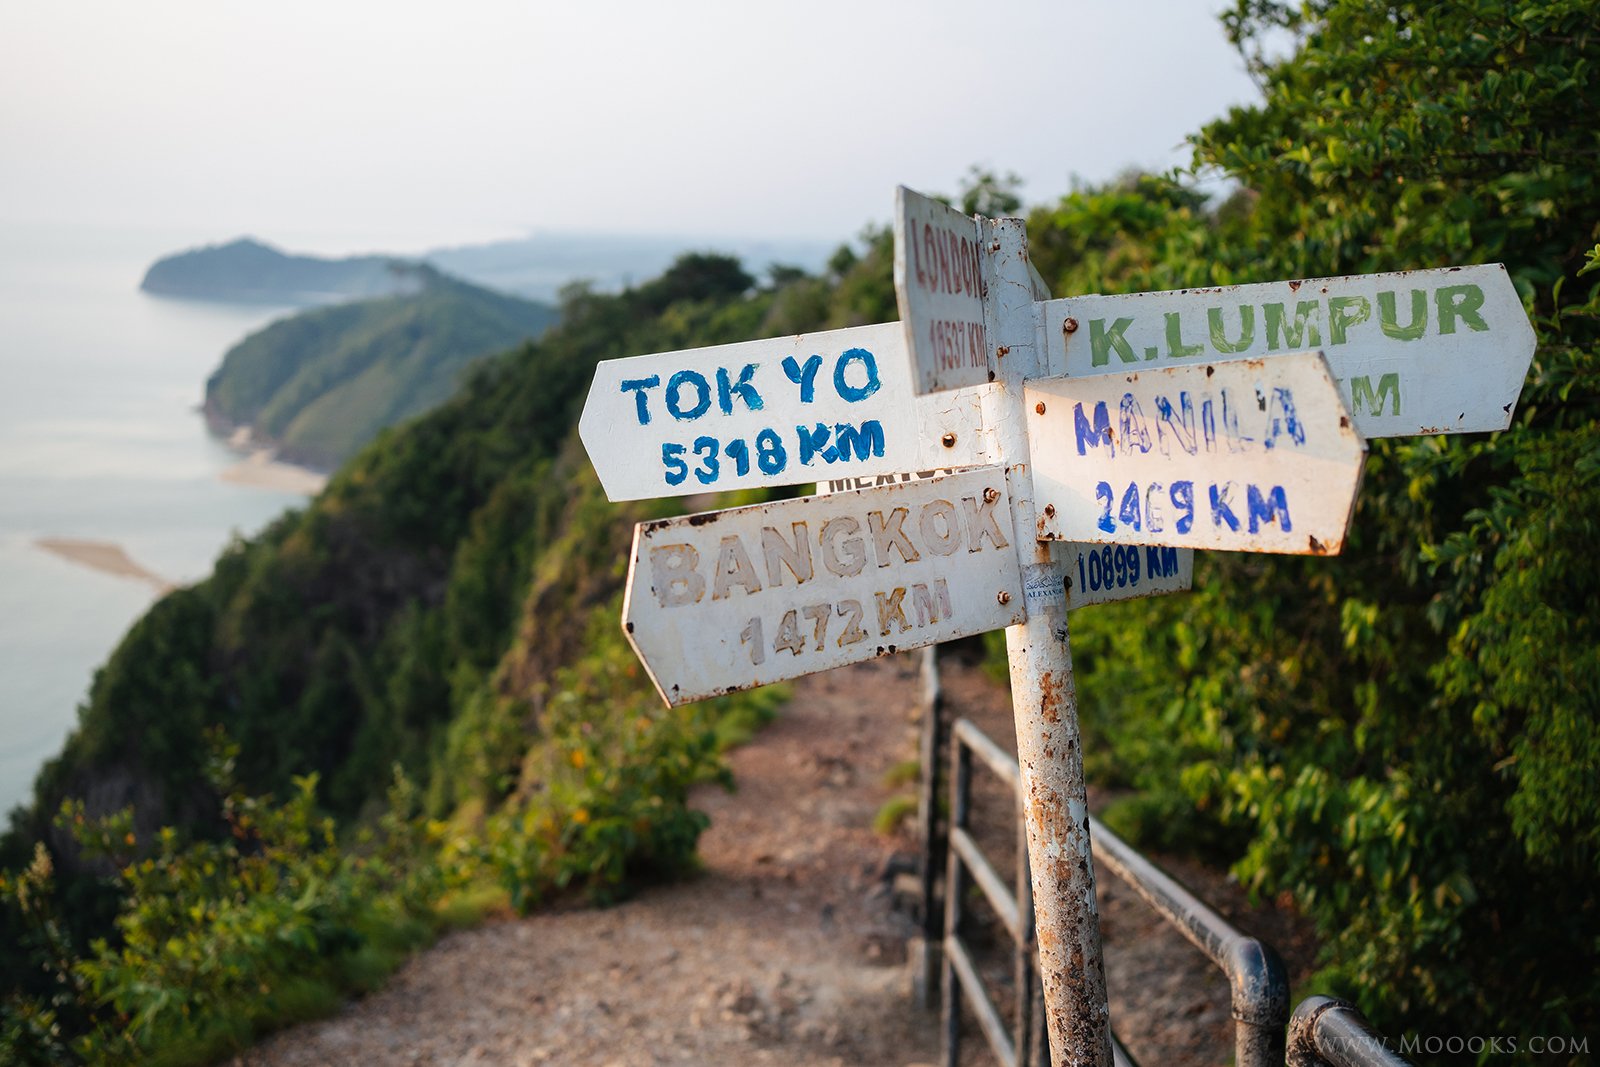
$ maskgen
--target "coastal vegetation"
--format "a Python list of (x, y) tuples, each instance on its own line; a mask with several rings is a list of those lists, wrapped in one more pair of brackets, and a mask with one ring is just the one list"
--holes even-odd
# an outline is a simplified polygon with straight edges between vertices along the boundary
[[(1600, 1022), (1600, 774), (1600, 571), (1584, 563), (1600, 529), (1600, 193), (1594, 128), (1571, 117), (1600, 111), (1600, 38), (1588, 2), (1305, 5), (1243, 0), (1223, 19), (1263, 87), (1263, 100), (1212, 122), (1194, 137), (1198, 175), (1226, 179), (1216, 200), (1182, 177), (1131, 176), (1030, 211), (1032, 260), (1057, 294), (1132, 291), (1503, 261), (1534, 321), (1540, 345), (1510, 429), (1500, 434), (1376, 440), (1345, 554), (1309, 560), (1214, 553), (1198, 559), (1193, 593), (1085, 610), (1071, 620), (1090, 776), (1128, 791), (1106, 820), (1143, 843), (1206, 852), (1259, 893), (1290, 898), (1318, 925), (1327, 953), (1315, 990), (1349, 995), (1387, 1032), (1523, 1035), (1592, 1033)], [(894, 318), (890, 237), (874, 228), (815, 273), (777, 267), (760, 283), (728, 256), (688, 255), (656, 279), (610, 296), (573, 286), (548, 333), (472, 368), (454, 398), (359, 450), (311, 505), (225, 552), (210, 579), (160, 600), (98, 674), (77, 730), (0, 847), (0, 1052), (23, 1062), (117, 1062), (136, 1054), (192, 1063), (374, 980), (389, 959), (498, 892), (523, 909), (567, 891), (603, 901), (689, 863), (702, 821), (685, 803), (689, 784), (726, 778), (718, 753), (774, 711), (770, 690), (668, 712), (658, 705), (617, 628), (617, 600), (632, 522), (672, 512), (671, 501), (617, 506), (603, 500), (572, 428), (596, 360)], [(976, 173), (969, 204), (1015, 204), (1009, 182)]]
[(271, 444), (283, 459), (322, 469), (336, 467), (383, 429), (433, 408), (455, 392), (466, 367), (543, 332), (555, 318), (554, 308), (460, 282), (424, 265), (394, 266), (390, 269), (410, 284), (405, 293), (304, 311), (272, 323), (233, 346), (207, 384), (204, 409), (210, 423), (224, 434), (246, 427), (253, 441)]

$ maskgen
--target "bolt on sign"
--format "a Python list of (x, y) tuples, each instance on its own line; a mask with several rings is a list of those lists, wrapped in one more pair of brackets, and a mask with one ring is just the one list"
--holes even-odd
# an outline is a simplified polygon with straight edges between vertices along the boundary
[(915, 414), (903, 331), (893, 323), (600, 362), (579, 422), (580, 435), (610, 500), (644, 499), (806, 483), (833, 476), (893, 473), (928, 465), (965, 466), (978, 462), (967, 409), (930, 407)]
[(1272, 359), (1244, 360), (1084, 378), (1066, 377), (1031, 381), (1023, 392), (1034, 459), (1033, 480), (1040, 538), (1265, 552), (1322, 554), (1339, 552), (1353, 511), (1366, 451), (1365, 441), (1351, 423), (1322, 355), (1313, 351)]
[(894, 274), (898, 305), (914, 367), (914, 390), (920, 394), (984, 384), (993, 380), (985, 320), (987, 289), (977, 221), (940, 202), (900, 186), (896, 193)]
[(1026, 614), (1003, 471), (990, 466), (939, 478), (642, 523), (637, 527), (623, 612), (625, 631), (662, 697), (673, 706), (1022, 622)]
[(1536, 345), (1532, 327), (1503, 264), (1485, 265), (1124, 295), (1066, 297), (1043, 304), (1050, 372), (1075, 377), (1207, 362), (1256, 358), (1321, 348), (1357, 427), (1367, 438), (1499, 430), (1508, 426)]

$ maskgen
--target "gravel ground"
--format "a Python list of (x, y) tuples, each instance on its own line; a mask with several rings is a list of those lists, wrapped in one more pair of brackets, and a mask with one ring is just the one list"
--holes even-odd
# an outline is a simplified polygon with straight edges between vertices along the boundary
[[(629, 902), (607, 909), (560, 909), (449, 935), (410, 961), (385, 987), (328, 1019), (276, 1034), (234, 1061), (235, 1067), (310, 1065), (645, 1065), (664, 1064), (883, 1065), (913, 1067), (938, 1060), (938, 1020), (911, 1007), (905, 940), (916, 931), (894, 893), (891, 858), (912, 844), (872, 833), (871, 818), (893, 791), (883, 780), (889, 767), (915, 754), (915, 659), (901, 656), (801, 679), (780, 719), (731, 756), (738, 792), (705, 789), (694, 800), (713, 820), (700, 845), (704, 871), (687, 881), (646, 890)], [(1232, 1056), (1225, 982), (1188, 943), (1162, 926), (1126, 886), (1101, 886), (1113, 1019), (1133, 1054), (1148, 1065), (1223, 1064)], [(1009, 747), (1009, 699), (972, 666), (946, 660), (946, 689), (955, 712), (972, 718)], [(1232, 918), (1247, 914), (1235, 889), (1214, 873), (1187, 867), (1176, 872)], [(999, 839), (1013, 833), (1003, 795), (990, 796), (976, 795)], [(981, 1035), (969, 1025), (962, 1062), (987, 1063)]]

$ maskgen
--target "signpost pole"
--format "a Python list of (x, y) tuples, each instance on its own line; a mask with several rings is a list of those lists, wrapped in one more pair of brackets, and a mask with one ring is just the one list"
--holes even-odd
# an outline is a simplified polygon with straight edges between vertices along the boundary
[(984, 398), (984, 422), (991, 450), (1004, 464), (1028, 610), (1028, 621), (1006, 629), (1042, 985), (1053, 1067), (1110, 1067), (1112, 1060), (1108, 1007), (1090, 841), (1081, 740), (1067, 626), (1067, 605), (1062, 574), (1047, 544), (1037, 541), (1028, 426), (1023, 400), (1024, 379), (1045, 374), (1041, 324), (1031, 288), (1023, 221), (1011, 219), (982, 222), (988, 289), (985, 314), (996, 385)]

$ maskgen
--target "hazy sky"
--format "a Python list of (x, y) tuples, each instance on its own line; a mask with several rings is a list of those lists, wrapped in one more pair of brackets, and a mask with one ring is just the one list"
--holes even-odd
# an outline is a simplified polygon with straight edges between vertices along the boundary
[(1133, 164), (1161, 168), (1184, 160), (1183, 136), (1255, 91), (1214, 18), (1223, 0), (985, 0), (981, 2), (829, 0), (790, 5), (744, 0), (493, 2), (146, 0), (142, 2), (5, 3), (0, 9), (0, 221), (84, 222), (176, 227), (224, 238), (247, 232), (306, 251), (407, 250), (549, 229), (847, 239), (869, 222), (888, 222), (894, 185), (953, 193), (972, 164), (1022, 174), (1030, 203), (1060, 196), (1073, 175), (1100, 181)]

